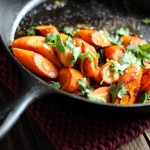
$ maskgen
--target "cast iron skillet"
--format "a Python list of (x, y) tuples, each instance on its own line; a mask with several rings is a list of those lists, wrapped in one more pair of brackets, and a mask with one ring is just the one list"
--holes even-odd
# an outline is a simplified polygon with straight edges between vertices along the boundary
[(88, 114), (93, 114), (99, 116), (99, 115), (108, 114), (111, 116), (117, 116), (122, 115), (127, 116), (132, 115), (137, 116), (141, 115), (150, 114), (150, 104), (121, 105), (107, 104), (102, 104), (94, 102), (90, 102), (86, 99), (76, 96), (67, 93), (56, 89), (47, 84), (29, 71), (24, 67), (15, 59), (11, 53), (8, 48), (9, 43), (16, 37), (20, 36), (25, 34), (25, 29), (32, 25), (47, 24), (52, 24), (57, 26), (59, 30), (66, 26), (72, 26), (81, 25), (85, 24), (96, 29), (107, 29), (108, 31), (112, 31), (118, 27), (129, 27), (131, 31), (135, 34), (139, 34), (139, 29), (144, 39), (148, 41), (150, 37), (149, 37), (150, 30), (149, 26), (141, 23), (140, 20), (144, 18), (150, 16), (145, 15), (149, 12), (146, 6), (149, 2), (149, 0), (145, 0), (145, 3), (139, 6), (134, 3), (134, 0), (131, 2), (127, 0), (113, 0), (109, 1), (105, 0), (94, 0), (90, 1), (86, 0), (82, 0), (78, 1), (76, 0), (68, 1), (70, 0), (54, 1), (50, 0), (45, 1), (39, 0), (6, 0), (0, 0), (0, 31), (1, 39), (0, 37), (1, 50), (7, 53), (17, 66), (19, 67), (22, 78), (21, 88), (18, 95), (0, 108), (0, 117), (4, 120), (0, 127), (0, 138), (2, 138), (9, 130), (17, 120), (26, 108), (35, 100), (45, 96), (49, 96), (50, 102), (55, 100), (51, 98), (53, 94), (60, 95), (58, 103), (62, 103), (63, 105), (68, 106), (76, 111), (80, 112), (84, 112)]

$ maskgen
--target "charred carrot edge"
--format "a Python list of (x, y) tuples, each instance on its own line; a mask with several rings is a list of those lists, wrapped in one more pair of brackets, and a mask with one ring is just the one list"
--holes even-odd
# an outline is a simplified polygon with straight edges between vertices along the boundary
[(63, 67), (62, 66), (61, 62), (60, 62), (56, 53), (55, 47), (54, 49), (52, 46), (48, 46), (45, 42), (45, 38), (41, 36), (24, 36), (26, 37), (22, 37), (17, 39), (12, 42), (12, 47), (15, 48), (19, 48), (33, 51), (40, 54), (48, 59), (56, 66), (59, 68)]
[(119, 103), (118, 102), (121, 104), (132, 104), (136, 102), (136, 100), (139, 90), (141, 82), (142, 74), (142, 70), (140, 66), (132, 65), (130, 65), (126, 70), (126, 71), (122, 77), (121, 75), (119, 81), (123, 83), (128, 92), (127, 93), (122, 99), (117, 98), (115, 101), (115, 103)]
[(84, 75), (79, 71), (75, 69), (71, 68), (63, 68), (61, 69), (60, 69), (58, 77), (58, 81), (61, 83), (62, 87), (61, 89), (68, 92), (75, 92), (75, 91), (79, 90), (79, 84), (77, 82), (78, 80), (84, 78)]
[(12, 50), (15, 57), (20, 63), (32, 72), (38, 75), (39, 75), (50, 78), (56, 78), (58, 75), (58, 69), (52, 64), (54, 63), (52, 63), (41, 55), (32, 51), (30, 51), (22, 49), (17, 48), (13, 48)]
[(54, 33), (59, 34), (59, 33), (56, 27), (52, 25), (42, 25), (40, 26), (36, 26), (35, 28), (41, 35), (46, 36), (48, 34)]
[(110, 45), (112, 46), (105, 47), (104, 50), (104, 54), (107, 59), (117, 61), (122, 57), (125, 51), (125, 49), (123, 45)]
[(109, 87), (105, 86), (104, 87), (100, 87), (96, 89), (89, 94), (91, 96), (95, 96), (100, 98), (104, 98), (108, 104), (109, 103), (111, 102), (111, 95), (109, 89)]
[(133, 45), (146, 44), (147, 42), (140, 38), (135, 36), (122, 36), (121, 39), (122, 39), (122, 43), (125, 47), (131, 44)]
[(104, 47), (108, 46), (112, 45), (111, 44), (107, 36), (102, 32), (94, 30), (86, 29), (83, 29), (79, 30), (76, 34), (76, 36), (80, 37), (82, 39), (88, 43), (94, 46)]

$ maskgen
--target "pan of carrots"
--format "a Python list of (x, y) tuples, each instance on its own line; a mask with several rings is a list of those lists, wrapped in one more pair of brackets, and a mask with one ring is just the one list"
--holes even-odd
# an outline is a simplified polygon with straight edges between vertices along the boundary
[[(64, 99), (68, 98), (67, 105), (71, 103), (75, 110), (86, 109), (90, 113), (96, 110), (106, 113), (108, 111), (116, 116), (118, 111), (126, 115), (128, 114), (139, 115), (150, 113), (150, 107), (149, 103), (150, 95), (150, 28), (150, 17), (147, 9), (143, 6), (139, 9), (139, 5), (132, 1), (126, 0), (113, 0), (113, 2), (106, 0), (102, 0), (86, 1), (82, 0), (78, 1), (60, 0), (43, 0), (31, 1), (27, 0), (23, 1), (7, 1), (1, 0), (0, 5), (3, 8), (0, 14), (0, 31), (2, 48), (6, 50), (9, 55), (19, 67), (27, 79), (23, 81), (24, 88), (20, 95), (25, 95), (21, 101), (15, 99), (12, 106), (9, 102), (9, 108), (13, 107), (17, 108), (22, 106), (26, 100), (26, 105), (20, 111), (19, 115), (13, 118), (12, 125), (32, 101), (46, 95), (50, 97), (54, 94), (63, 96), (60, 103), (65, 103)], [(0, 133), (2, 136), (10, 127), (1, 129), (5, 131)], [(32, 97), (27, 101), (27, 95)], [(1, 112), (6, 109), (4, 106)], [(17, 107), (16, 106), (15, 100), (17, 102)]]

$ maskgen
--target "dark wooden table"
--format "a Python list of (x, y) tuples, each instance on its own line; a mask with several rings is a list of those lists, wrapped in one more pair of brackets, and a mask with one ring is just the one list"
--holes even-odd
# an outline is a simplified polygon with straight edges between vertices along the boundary
[[(54, 150), (47, 138), (43, 133), (38, 126), (32, 119), (27, 112), (24, 112), (23, 114), (17, 122), (10, 131), (0, 142), (0, 150)], [(116, 150), (149, 150), (150, 148), (150, 129), (149, 129), (146, 131), (138, 137), (127, 143), (123, 145), (119, 148)], [(5, 91), (7, 91), (4, 89), (6, 88), (1, 85), (0, 86), (0, 104), (2, 103), (7, 99), (9, 95), (8, 92), (6, 95)]]

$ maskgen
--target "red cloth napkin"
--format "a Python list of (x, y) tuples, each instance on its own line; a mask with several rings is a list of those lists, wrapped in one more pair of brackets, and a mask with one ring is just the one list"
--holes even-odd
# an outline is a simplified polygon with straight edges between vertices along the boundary
[[(133, 119), (108, 119), (84, 116), (79, 114), (75, 112), (46, 100), (47, 99), (43, 100), (43, 99), (36, 102), (29, 107), (28, 112), (31, 116), (37, 123), (43, 132), (48, 138), (50, 142), (56, 150), (113, 150), (119, 147), (123, 144), (138, 136), (150, 127), (150, 117), (137, 118)], [(19, 84), (20, 78), (17, 68), (13, 64), (6, 55), (0, 55), (0, 82), (4, 84), (15, 96), (19, 88)]]

